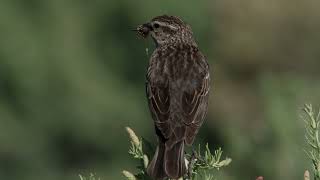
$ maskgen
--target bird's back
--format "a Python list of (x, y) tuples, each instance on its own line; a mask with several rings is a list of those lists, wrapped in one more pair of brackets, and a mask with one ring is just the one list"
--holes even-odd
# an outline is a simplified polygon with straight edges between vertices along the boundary
[[(188, 44), (177, 44), (169, 46), (163, 47), (158, 47), (154, 52), (151, 57), (148, 71), (147, 80), (151, 87), (157, 88), (158, 98), (159, 102), (154, 101), (154, 105), (159, 106), (159, 112), (154, 112), (157, 114), (164, 114), (160, 104), (166, 99), (170, 100), (167, 103), (168, 107), (162, 107), (169, 112), (164, 116), (154, 116), (156, 125), (160, 130), (160, 131), (166, 138), (171, 139), (173, 143), (187, 138), (187, 131), (191, 126), (195, 129), (194, 134), (188, 136), (192, 136), (189, 141), (193, 141), (193, 138), (197, 132), (202, 120), (207, 108), (207, 98), (200, 97), (204, 100), (199, 104), (193, 104), (196, 97), (192, 98), (190, 97), (203, 90), (203, 82), (208, 74), (209, 67), (204, 57), (196, 46)], [(192, 115), (192, 111), (197, 112), (197, 114)], [(157, 109), (151, 108), (151, 112)], [(197, 123), (197, 127), (194, 126), (196, 121)]]

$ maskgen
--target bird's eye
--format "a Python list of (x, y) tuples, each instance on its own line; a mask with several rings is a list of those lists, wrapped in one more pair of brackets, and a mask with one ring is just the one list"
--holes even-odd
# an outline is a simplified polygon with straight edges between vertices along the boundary
[(153, 28), (159, 28), (161, 26), (157, 23), (156, 22), (153, 26), (155, 27)]

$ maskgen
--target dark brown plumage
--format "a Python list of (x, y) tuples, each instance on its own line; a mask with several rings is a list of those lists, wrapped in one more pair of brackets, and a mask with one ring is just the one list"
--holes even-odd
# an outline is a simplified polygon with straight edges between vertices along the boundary
[(186, 167), (184, 159), (184, 144), (191, 145), (202, 123), (207, 110), (209, 86), (210, 77), (208, 64), (204, 56), (199, 50), (197, 45), (193, 37), (191, 28), (178, 17), (163, 15), (154, 18), (148, 23), (142, 25), (137, 28), (138, 33), (145, 38), (150, 34), (156, 45), (156, 47), (150, 59), (147, 75), (146, 89), (149, 106), (155, 126), (157, 137), (158, 135), (158, 146), (155, 154), (147, 169), (149, 175), (155, 179), (163, 179), (168, 177), (174, 179), (181, 177), (186, 173)]

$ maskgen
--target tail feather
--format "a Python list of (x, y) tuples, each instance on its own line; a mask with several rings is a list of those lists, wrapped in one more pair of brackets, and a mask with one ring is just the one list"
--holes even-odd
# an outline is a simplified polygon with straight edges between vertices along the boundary
[(161, 141), (160, 140), (154, 156), (152, 160), (148, 166), (147, 171), (148, 175), (154, 179), (156, 180), (160, 180), (166, 178), (164, 177), (168, 177), (167, 176), (164, 170), (163, 164), (164, 160), (165, 146), (164, 142)]
[(184, 158), (184, 141), (180, 141), (175, 144), (169, 149), (169, 147), (166, 147), (165, 143), (159, 140), (159, 144), (156, 151), (154, 156), (147, 169), (147, 172), (153, 179), (157, 180), (161, 180), (168, 177), (172, 179), (177, 179), (183, 176), (186, 172), (187, 171)]
[(171, 149), (166, 148), (165, 150), (164, 165), (166, 174), (172, 179), (177, 179), (183, 176), (186, 172), (187, 171), (185, 163), (184, 152), (184, 141), (180, 141), (173, 145)]

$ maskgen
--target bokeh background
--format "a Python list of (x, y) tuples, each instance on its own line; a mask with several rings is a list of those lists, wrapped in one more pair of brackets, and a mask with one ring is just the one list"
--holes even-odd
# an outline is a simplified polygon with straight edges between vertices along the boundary
[(209, 113), (198, 137), (196, 144), (209, 142), (211, 149), (222, 147), (227, 155), (233, 158), (232, 164), (217, 176), (222, 180), (250, 180), (261, 174), (268, 179), (302, 179), (304, 170), (311, 166), (303, 150), (305, 148), (303, 122), (298, 116), (304, 103), (320, 104), (320, 10), (320, 1), (312, 0), (197, 0), (91, 0), (0, 0), (0, 179), (11, 180), (78, 180), (78, 174), (88, 175), (92, 171), (104, 180), (117, 180), (124, 179), (120, 172), (124, 169), (133, 171), (136, 162), (127, 154), (129, 143), (124, 127), (129, 125), (140, 135), (155, 143), (152, 123), (147, 106), (144, 87), (146, 66), (151, 52), (154, 47), (151, 40), (141, 40), (129, 29), (158, 15), (167, 14), (180, 16), (192, 26), (196, 38), (202, 51), (207, 56), (212, 69), (213, 77)]

